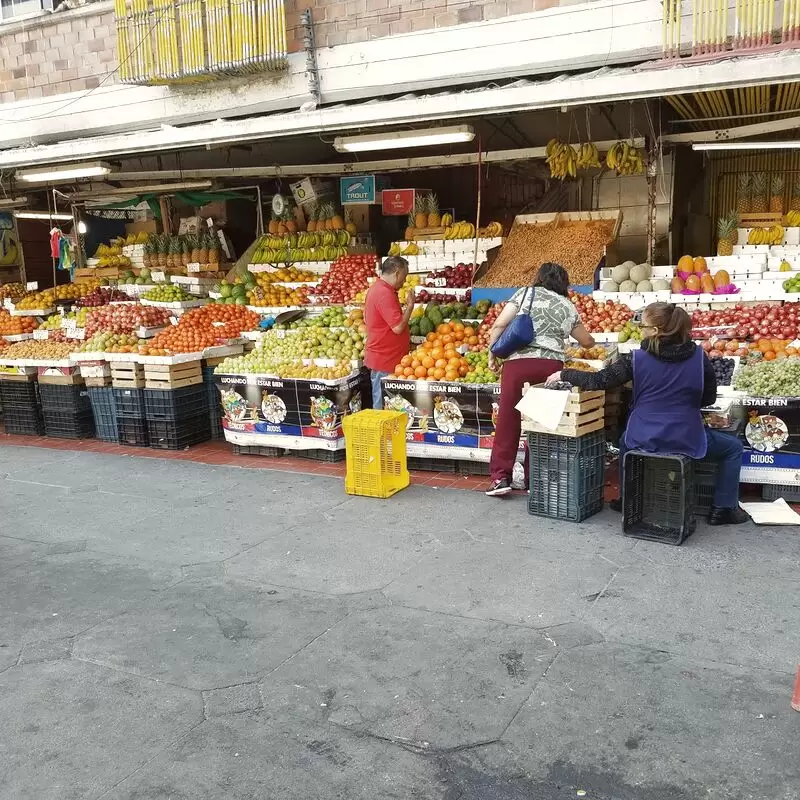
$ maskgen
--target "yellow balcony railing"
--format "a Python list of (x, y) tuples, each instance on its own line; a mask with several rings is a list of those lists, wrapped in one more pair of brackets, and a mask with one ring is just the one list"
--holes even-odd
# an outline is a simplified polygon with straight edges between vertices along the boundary
[(115, 0), (115, 10), (121, 79), (124, 83), (152, 84), (194, 81), (265, 70), (276, 71), (287, 67), (287, 43), (285, 14), (283, 0)]

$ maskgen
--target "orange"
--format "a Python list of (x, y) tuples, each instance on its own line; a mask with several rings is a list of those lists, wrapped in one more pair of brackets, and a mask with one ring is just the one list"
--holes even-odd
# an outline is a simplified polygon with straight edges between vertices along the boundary
[(463, 377), (467, 375), (469, 371), (469, 366), (467, 365), (463, 365), (459, 367), (459, 376)]
[(404, 368), (404, 376), (407, 377), (412, 377), (414, 373), (414, 371), (411, 367), (408, 367)]
[(415, 377), (419, 378), (423, 378), (427, 376), (427, 371), (425, 367), (419, 366), (415, 368), (414, 373)]
[(450, 328), (447, 323), (443, 323), (437, 326), (436, 333), (442, 335), (450, 333)]
[(461, 364), (461, 357), (451, 357), (448, 362), (448, 369), (453, 368), (458, 368)]
[(422, 366), (424, 366), (427, 370), (433, 367), (435, 362), (432, 357), (426, 355), (421, 361)]
[(401, 358), (401, 362), (400, 362), (403, 367), (407, 367), (411, 365), (411, 363), (412, 359), (410, 355), (406, 355)]
[(403, 371), (404, 369), (402, 364), (399, 364), (394, 367), (393, 374), (396, 376), (401, 376), (405, 373)]
[(451, 330), (455, 331), (458, 330), (463, 330), (465, 326), (464, 326), (463, 322), (456, 320), (458, 321), (451, 322), (450, 325)]
[(450, 344), (454, 342), (454, 338), (451, 334), (447, 334), (443, 336), (442, 337), (442, 342), (445, 344)]
[(425, 341), (422, 345), (422, 349), (426, 351), (429, 351), (433, 349), (433, 343), (430, 341)]
[(478, 337), (473, 335), (466, 340), (467, 342), (470, 346), (477, 345), (479, 341)]
[(771, 349), (771, 341), (767, 339), (761, 339), (758, 343), (758, 348), (760, 352), (765, 353)]
[(427, 369), (427, 376), (428, 378), (432, 378), (434, 377), (435, 369), (431, 367)]
[(446, 359), (442, 358), (438, 358), (435, 362), (435, 367), (438, 368), (442, 369), (446, 369), (448, 365), (448, 361)]
[(414, 369), (421, 367), (421, 363), (418, 359), (414, 358), (411, 362), (411, 367)]
[(459, 376), (457, 370), (447, 370), (445, 373), (445, 381), (456, 381)]
[(433, 377), (437, 380), (441, 380), (444, 378), (445, 374), (445, 370), (438, 367), (434, 369), (434, 373)]
[(472, 326), (465, 326), (463, 330), (465, 338), (466, 337), (470, 337), (474, 335), (475, 335), (475, 331)]
[(426, 339), (427, 341), (431, 342), (435, 340), (436, 339), (436, 335), (434, 332), (430, 332), (432, 333), (427, 334)]
[(773, 350), (769, 350), (764, 353), (764, 359), (768, 361), (775, 360), (776, 358), (776, 354)]
[(441, 348), (437, 347), (430, 351), (430, 356), (436, 360), (443, 358), (444, 353)]

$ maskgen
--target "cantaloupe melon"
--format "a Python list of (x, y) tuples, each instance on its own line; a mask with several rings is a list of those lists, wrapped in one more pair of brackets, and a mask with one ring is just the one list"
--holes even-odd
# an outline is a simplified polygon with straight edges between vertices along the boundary
[(600, 290), (604, 292), (615, 293), (619, 291), (619, 284), (612, 280), (606, 280), (601, 285)]
[(649, 292), (654, 291), (650, 280), (646, 279), (638, 282), (636, 286), (636, 292)]
[(620, 289), (619, 287), (620, 292), (632, 293), (636, 291), (636, 284), (630, 280), (626, 280), (620, 284)]
[(630, 270), (630, 280), (631, 280), (638, 284), (643, 281), (651, 279), (652, 274), (652, 270), (649, 264), (643, 262), (642, 264), (636, 265)]
[(652, 281), (652, 285), (653, 291), (665, 291), (670, 289), (670, 284), (668, 281), (661, 279), (657, 279)]
[(627, 262), (617, 266), (612, 269), (612, 278), (617, 284), (621, 284), (629, 279), (630, 275), (630, 268), (626, 266)]

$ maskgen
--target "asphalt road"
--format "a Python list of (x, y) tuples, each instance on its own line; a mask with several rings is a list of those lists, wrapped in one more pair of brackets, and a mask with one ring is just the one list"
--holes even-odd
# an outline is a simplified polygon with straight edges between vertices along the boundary
[(340, 479), (165, 461), (0, 446), (0, 800), (562, 800), (797, 800), (800, 796), (800, 716), (789, 705), (800, 649), (800, 534), (797, 529), (700, 528), (680, 549), (627, 539), (619, 534), (619, 517), (608, 511), (578, 525), (530, 517), (523, 496), (499, 502), (471, 492), (413, 487), (387, 501), (346, 497)]

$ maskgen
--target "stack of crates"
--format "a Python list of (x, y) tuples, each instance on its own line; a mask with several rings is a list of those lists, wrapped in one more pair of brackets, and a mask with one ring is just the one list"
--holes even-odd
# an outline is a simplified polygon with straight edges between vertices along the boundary
[(3, 422), (6, 433), (18, 435), (32, 435), (36, 436), (44, 434), (44, 427), (39, 394), (39, 387), (34, 375), (28, 376), (4, 376), (0, 383), (0, 405), (3, 409)]
[(45, 435), (49, 437), (75, 439), (90, 438), (94, 437), (94, 419), (88, 391), (83, 383), (70, 383), (65, 385), (58, 383), (52, 383), (40, 380), (39, 390), (45, 431)]
[(387, 498), (410, 485), (406, 457), (406, 435), (407, 415), (403, 412), (393, 411), (365, 410), (344, 418), (343, 425), (346, 447), (346, 470), (345, 489), (348, 494), (374, 497)]
[(140, 447), (145, 447), (149, 445), (148, 428), (145, 412), (144, 388), (123, 388), (116, 386), (112, 389), (117, 423), (119, 444)]
[(210, 417), (208, 407), (208, 391), (203, 382), (181, 388), (173, 389), (144, 389), (144, 395), (148, 432), (151, 447), (168, 450), (178, 450), (209, 440), (211, 436)]
[[(203, 369), (203, 383), (206, 393), (209, 415), (210, 432), (212, 440), (224, 439), (224, 430), (222, 424), (222, 411), (220, 399), (220, 394), (214, 379), (214, 375), (215, 365), (209, 365), (207, 360)], [(223, 359), (213, 359), (213, 361), (220, 361)]]
[(119, 434), (116, 407), (113, 388), (109, 386), (88, 388), (87, 390), (94, 418), (96, 438), (106, 442), (119, 443)]

